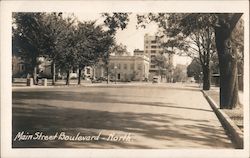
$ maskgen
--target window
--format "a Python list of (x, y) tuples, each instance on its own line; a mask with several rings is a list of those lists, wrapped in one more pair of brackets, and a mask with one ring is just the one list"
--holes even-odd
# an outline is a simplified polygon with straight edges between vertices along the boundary
[(151, 48), (157, 48), (157, 46), (153, 45), (152, 44)]
[(156, 40), (152, 40), (151, 43), (156, 43)]
[(124, 68), (126, 71), (127, 67), (127, 64), (124, 64)]
[(157, 52), (154, 50), (152, 50), (151, 53), (154, 54)]
[(120, 63), (117, 64), (117, 69), (120, 69), (121, 67)]
[(151, 59), (155, 58), (155, 55), (151, 55)]
[(137, 67), (138, 70), (142, 70), (142, 64), (138, 64)]
[(87, 68), (87, 74), (90, 74), (90, 68)]
[(134, 63), (130, 64), (130, 69), (133, 70), (134, 70), (134, 64), (132, 64)]
[(155, 68), (157, 66), (153, 65), (150, 65), (150, 68)]
[(110, 66), (111, 69), (114, 69), (114, 63), (111, 63)]
[(24, 71), (25, 70), (25, 66), (22, 64), (20, 64), (19, 67), (19, 71)]

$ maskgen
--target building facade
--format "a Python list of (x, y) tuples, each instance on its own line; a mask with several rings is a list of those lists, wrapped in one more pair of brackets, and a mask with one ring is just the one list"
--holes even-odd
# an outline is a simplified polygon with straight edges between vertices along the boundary
[[(160, 42), (157, 40), (157, 36), (152, 36), (148, 34), (145, 34), (144, 39), (144, 55), (148, 56), (150, 61), (150, 65), (149, 72), (153, 75), (155, 75), (157, 72), (159, 68), (157, 66), (154, 62), (154, 57), (158, 54), (163, 53), (163, 47), (162, 47)], [(173, 62), (173, 55), (165, 54), (163, 55), (165, 55), (167, 59), (169, 64), (172, 64)]]
[[(26, 78), (28, 73), (24, 62), (21, 58), (14, 55), (12, 57), (12, 76), (18, 78), (23, 77), (21, 78)], [(37, 74), (41, 77), (48, 78), (52, 78), (51, 63), (52, 61), (42, 56), (40, 57), (38, 57), (37, 60), (39, 61), (39, 65), (37, 67)], [(93, 71), (92, 67), (88, 66), (87, 66), (82, 70), (82, 74), (81, 74), (83, 78), (92, 78), (93, 76)], [(70, 72), (70, 78), (77, 78), (78, 76), (78, 70), (77, 68), (73, 68)], [(56, 75), (60, 78), (66, 78), (66, 73), (61, 73), (61, 72), (59, 69)]]
[[(15, 77), (20, 78), (18, 77), (26, 78), (28, 73), (28, 70), (26, 66), (24, 65), (28, 64), (24, 62), (21, 58), (22, 57), (18, 57), (14, 55), (12, 57), (12, 76)], [(38, 57), (37, 60), (39, 63), (39, 65), (37, 67), (37, 72), (39, 75), (50, 76), (51, 76), (51, 61), (46, 59), (45, 57)]]
[(135, 49), (134, 52), (134, 56), (144, 56), (144, 51), (143, 50)]
[(20, 58), (22, 57), (18, 57), (13, 55), (12, 58), (12, 76), (17, 77), (15, 76), (25, 77), (25, 69), (26, 71), (25, 65), (22, 59)]
[[(149, 58), (145, 56), (110, 56), (108, 68), (110, 80), (113, 81), (143, 81), (148, 79), (149, 73)], [(94, 71), (95, 73), (95, 78), (106, 77), (107, 75), (107, 71), (104, 67), (103, 64), (99, 64), (99, 66), (96, 66)]]

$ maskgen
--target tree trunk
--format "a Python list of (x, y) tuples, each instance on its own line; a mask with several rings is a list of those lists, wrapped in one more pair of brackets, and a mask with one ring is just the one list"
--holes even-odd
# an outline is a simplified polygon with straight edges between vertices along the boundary
[(37, 66), (34, 66), (33, 71), (33, 81), (34, 85), (37, 85), (38, 84), (37, 79)]
[(220, 27), (215, 29), (216, 41), (216, 45), (219, 59), (220, 79), (220, 108), (223, 109), (230, 109), (235, 108), (238, 102), (238, 91), (237, 70), (237, 52), (231, 47), (230, 34), (228, 36), (228, 33), (227, 28)]
[(67, 71), (66, 86), (67, 85), (71, 84), (70, 83), (70, 70)]
[(210, 70), (209, 65), (204, 66), (202, 67), (203, 69), (203, 90), (209, 90), (210, 88)]
[(82, 84), (81, 83), (81, 74), (82, 70), (79, 66), (78, 75), (78, 85)]
[(53, 61), (52, 64), (52, 85), (55, 85), (56, 80), (55, 75), (56, 75), (55, 68), (55, 61)]
[(108, 66), (106, 66), (107, 76), (107, 85), (109, 82), (109, 70)]

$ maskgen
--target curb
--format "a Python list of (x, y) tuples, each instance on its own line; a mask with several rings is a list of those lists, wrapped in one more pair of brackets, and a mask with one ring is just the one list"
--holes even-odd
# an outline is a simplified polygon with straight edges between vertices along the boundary
[(201, 90), (203, 94), (212, 108), (222, 125), (226, 131), (228, 135), (231, 139), (236, 149), (243, 149), (243, 133), (239, 128), (225, 112), (223, 112), (211, 97), (207, 95), (205, 91), (203, 90)]

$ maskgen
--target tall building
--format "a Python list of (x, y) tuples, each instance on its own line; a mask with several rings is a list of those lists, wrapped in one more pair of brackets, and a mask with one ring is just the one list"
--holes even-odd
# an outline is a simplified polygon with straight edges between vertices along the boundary
[[(159, 68), (157, 66), (154, 62), (154, 57), (158, 54), (163, 52), (163, 49), (159, 41), (156, 40), (157, 36), (152, 36), (148, 34), (145, 34), (144, 39), (144, 54), (149, 57), (150, 62), (150, 66), (149, 71), (152, 75), (155, 75)], [(165, 54), (165, 55), (167, 59), (169, 64), (173, 63), (173, 56), (171, 55)]]

